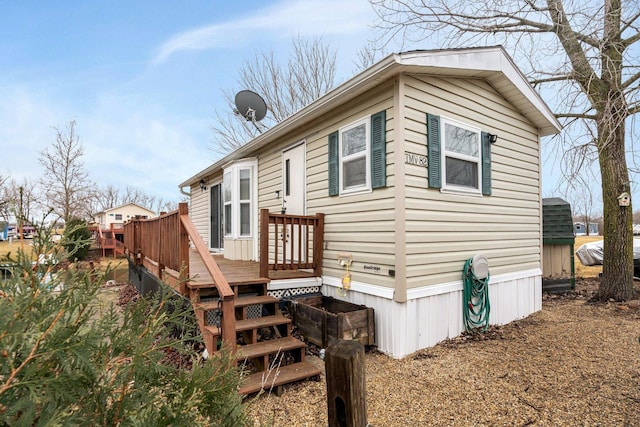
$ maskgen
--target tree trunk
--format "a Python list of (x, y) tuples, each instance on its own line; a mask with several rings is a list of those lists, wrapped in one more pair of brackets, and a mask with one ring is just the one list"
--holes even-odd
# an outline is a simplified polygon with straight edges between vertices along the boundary
[(624, 192), (631, 193), (628, 172), (625, 155), (625, 131), (624, 120), (616, 113), (624, 110), (625, 104), (623, 99), (620, 105), (620, 97), (611, 96), (611, 91), (608, 105), (602, 111), (598, 119), (598, 142), (599, 160), (602, 177), (602, 195), (604, 214), (604, 249), (603, 272), (597, 298), (602, 301), (612, 299), (619, 301), (632, 299), (634, 295), (633, 278), (633, 259), (632, 206), (621, 207), (618, 198)]

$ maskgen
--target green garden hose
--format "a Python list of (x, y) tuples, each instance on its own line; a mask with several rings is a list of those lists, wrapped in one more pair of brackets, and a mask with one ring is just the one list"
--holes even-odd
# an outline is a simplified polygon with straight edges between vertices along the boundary
[(487, 271), (486, 277), (482, 279), (476, 277), (472, 269), (473, 257), (466, 261), (463, 271), (463, 317), (465, 330), (469, 332), (477, 332), (481, 329), (482, 332), (486, 331), (489, 325), (490, 306), (488, 285), (490, 276)]

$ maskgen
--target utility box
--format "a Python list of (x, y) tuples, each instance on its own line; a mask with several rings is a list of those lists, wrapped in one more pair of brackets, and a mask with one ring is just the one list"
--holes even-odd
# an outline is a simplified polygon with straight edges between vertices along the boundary
[(561, 198), (542, 198), (543, 210), (543, 273), (542, 288), (543, 292), (558, 293), (575, 289), (575, 271), (574, 250), (575, 240), (571, 208), (570, 204)]
[(375, 326), (374, 309), (361, 305), (355, 304), (319, 294), (293, 297), (290, 302), (294, 323), (305, 338), (310, 342), (324, 349), (340, 340), (354, 340), (359, 342), (363, 345), (373, 345), (375, 341)]

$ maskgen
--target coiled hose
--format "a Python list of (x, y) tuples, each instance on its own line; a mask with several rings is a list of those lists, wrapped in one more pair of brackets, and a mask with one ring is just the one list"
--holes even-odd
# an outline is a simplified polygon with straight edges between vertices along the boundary
[(477, 278), (474, 273), (472, 267), (473, 257), (466, 261), (463, 271), (463, 317), (465, 330), (469, 332), (477, 332), (481, 329), (482, 332), (486, 331), (489, 325), (490, 306), (488, 285), (490, 276), (487, 271), (487, 278), (481, 279)]

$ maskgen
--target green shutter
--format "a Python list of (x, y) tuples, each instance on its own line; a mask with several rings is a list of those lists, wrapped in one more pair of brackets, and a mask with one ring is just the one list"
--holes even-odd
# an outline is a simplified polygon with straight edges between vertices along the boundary
[(372, 189), (378, 188), (386, 186), (386, 111), (382, 111), (371, 116), (371, 183)]
[(441, 156), (440, 133), (440, 120), (439, 116), (427, 113), (427, 141), (428, 171), (428, 186), (431, 188), (441, 188)]
[(329, 192), (329, 196), (334, 196), (339, 194), (339, 164), (338, 141), (338, 131), (330, 134), (328, 138), (328, 164)]
[(492, 192), (491, 187), (491, 151), (490, 134), (486, 132), (481, 132), (482, 154), (482, 195), (491, 195)]

